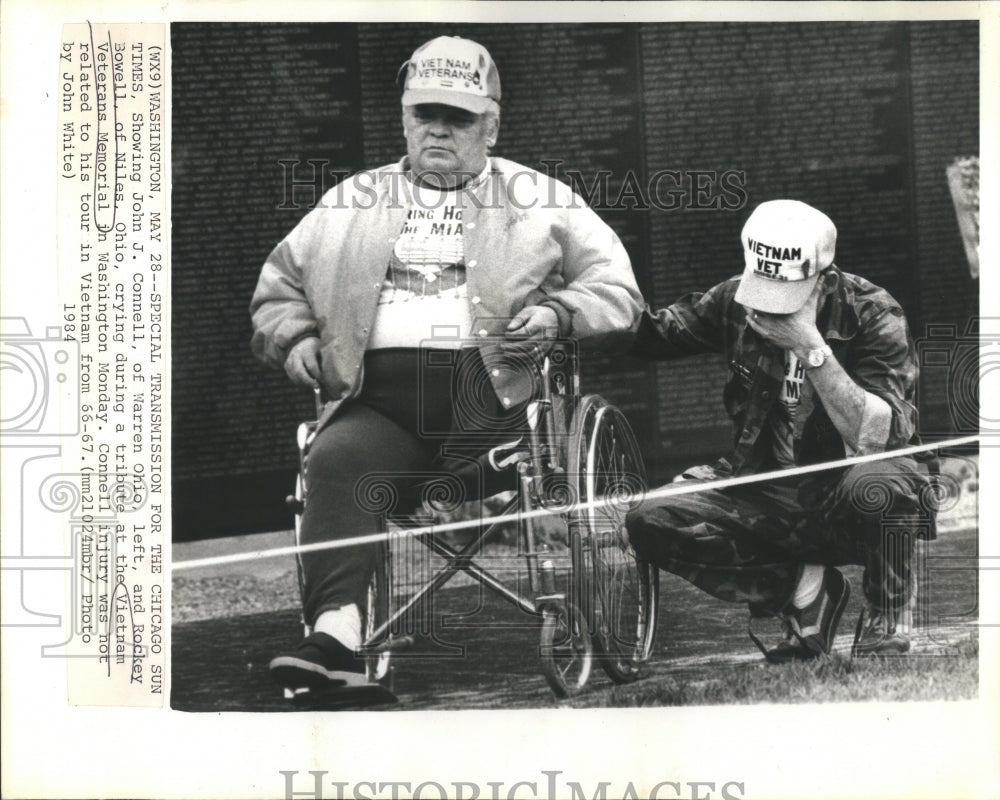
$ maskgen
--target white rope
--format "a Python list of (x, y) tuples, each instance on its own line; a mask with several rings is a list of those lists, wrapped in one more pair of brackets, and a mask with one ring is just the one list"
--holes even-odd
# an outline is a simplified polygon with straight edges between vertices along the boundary
[[(542, 508), (526, 512), (522, 511), (487, 518), (429, 525), (390, 532), (388, 531), (304, 545), (298, 545), (176, 562), (171, 567), (177, 571), (257, 560), (261, 558), (286, 556), (375, 543), (389, 539), (417, 536), (476, 528), (484, 524), (494, 525), (555, 514), (552, 509)], [(642, 500), (653, 500), (714, 489), (719, 489), (777, 479), (785, 479), (801, 475), (905, 456), (947, 447), (958, 447), (979, 442), (980, 436), (974, 435), (933, 443), (916, 445), (894, 450), (768, 472), (705, 482), (694, 481), (669, 484), (644, 494)], [(610, 499), (604, 498), (573, 504), (557, 513), (591, 510), (625, 502), (623, 496)]]

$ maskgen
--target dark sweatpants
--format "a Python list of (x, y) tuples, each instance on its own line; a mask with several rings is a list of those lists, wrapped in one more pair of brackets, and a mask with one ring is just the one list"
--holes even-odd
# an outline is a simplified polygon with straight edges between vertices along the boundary
[(863, 592), (868, 601), (883, 608), (897, 608), (908, 602), (910, 589), (910, 564), (915, 538), (928, 532), (929, 518), (920, 511), (919, 493), (926, 476), (911, 457), (899, 457), (820, 473), (645, 501), (627, 517), (627, 530), (636, 552), (661, 568), (680, 576), (722, 600), (753, 603), (772, 610), (780, 608), (794, 592), (798, 564), (811, 563), (831, 566), (856, 564), (864, 566)]
[[(357, 399), (347, 402), (335, 418), (317, 435), (310, 448), (307, 470), (307, 499), (300, 532), (301, 544), (325, 542), (383, 531), (385, 516), (404, 516), (418, 507), (424, 492), (437, 490), (453, 499), (487, 496), (507, 488), (508, 477), (484, 472), (476, 459), (495, 445), (518, 437), (520, 414), (501, 409), (477, 349), (457, 351), (440, 350), (427, 355), (413, 349), (376, 350), (366, 354), (363, 390)], [(356, 603), (362, 612), (378, 550), (375, 544), (303, 553), (305, 619), (311, 626), (322, 611)]]

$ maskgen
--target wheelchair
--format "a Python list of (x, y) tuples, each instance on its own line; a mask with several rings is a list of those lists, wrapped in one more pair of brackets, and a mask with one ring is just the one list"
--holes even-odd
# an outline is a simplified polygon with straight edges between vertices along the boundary
[[(368, 684), (383, 686), (392, 701), (392, 654), (413, 645), (414, 637), (401, 632), (400, 621), (460, 572), (540, 620), (540, 667), (555, 697), (564, 699), (580, 692), (587, 683), (595, 660), (616, 684), (636, 681), (653, 648), (659, 594), (658, 569), (635, 556), (624, 531), (625, 514), (645, 490), (645, 467), (633, 432), (622, 411), (596, 394), (580, 395), (578, 357), (571, 347), (559, 344), (541, 359), (531, 359), (536, 390), (526, 405), (525, 436), (509, 451), (489, 453), (491, 468), (512, 470), (513, 496), (496, 520), (516, 521), (519, 554), (525, 561), (528, 592), (513, 590), (472, 558), (499, 527), (487, 517), (481, 520), (472, 539), (459, 548), (432, 532), (386, 532), (362, 611), (363, 641), (357, 655), (364, 656)], [(394, 557), (393, 541), (418, 542), (445, 561), (418, 589), (400, 593), (400, 571), (409, 567)], [(298, 426), (299, 469), (294, 492), (286, 501), (295, 514), (295, 543), (300, 544), (301, 517), (308, 499), (309, 449), (318, 429), (316, 420)], [(545, 513), (564, 519), (568, 546), (568, 574), (558, 579), (551, 550), (537, 539), (535, 521)], [(287, 700), (309, 702), (308, 689), (284, 690)], [(324, 406), (317, 390), (317, 418)], [(300, 590), (304, 572), (298, 557)]]

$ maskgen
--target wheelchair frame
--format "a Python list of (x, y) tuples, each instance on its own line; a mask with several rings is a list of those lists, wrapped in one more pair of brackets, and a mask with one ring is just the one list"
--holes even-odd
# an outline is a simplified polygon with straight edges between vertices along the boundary
[[(527, 403), (528, 457), (517, 463), (517, 492), (502, 514), (519, 511), (518, 540), (527, 567), (530, 596), (513, 590), (471, 558), (498, 527), (483, 518), (478, 533), (459, 550), (431, 533), (413, 536), (446, 563), (399, 608), (392, 608), (392, 554), (388, 539), (382, 544), (363, 613), (363, 642), (357, 652), (365, 657), (369, 683), (391, 683), (390, 654), (413, 644), (413, 636), (393, 636), (393, 626), (431, 594), (461, 572), (524, 611), (541, 617), (540, 654), (543, 673), (556, 697), (576, 695), (587, 683), (595, 657), (613, 681), (623, 684), (637, 679), (653, 648), (659, 592), (658, 569), (637, 558), (624, 533), (625, 511), (645, 491), (645, 470), (634, 435), (623, 413), (598, 395), (579, 396), (579, 375), (576, 355), (558, 347), (535, 364), (540, 379), (541, 397)], [(542, 508), (562, 516), (567, 522), (571, 572), (567, 591), (557, 591), (554, 563), (536, 541), (533, 511)], [(299, 470), (294, 494), (286, 499), (295, 514), (295, 543), (300, 544), (301, 516), (305, 508), (308, 453), (319, 423), (309, 420), (298, 427)], [(309, 689), (285, 690), (287, 699), (302, 700)], [(297, 558), (300, 591), (303, 578), (301, 558)], [(317, 389), (317, 419), (324, 407)]]

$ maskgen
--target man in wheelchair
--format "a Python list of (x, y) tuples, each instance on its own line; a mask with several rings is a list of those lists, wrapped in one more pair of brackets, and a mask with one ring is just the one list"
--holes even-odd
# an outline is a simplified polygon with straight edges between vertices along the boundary
[(735, 451), (713, 467), (696, 468), (685, 477), (706, 480), (788, 469), (790, 477), (646, 501), (630, 513), (626, 527), (637, 554), (723, 600), (748, 603), (753, 617), (776, 616), (785, 626), (785, 640), (767, 650), (751, 630), (751, 637), (770, 662), (811, 659), (830, 650), (851, 589), (836, 565), (863, 564), (866, 606), (855, 639), (853, 655), (894, 655), (910, 649), (903, 623), (915, 599), (915, 580), (910, 565), (915, 536), (934, 537), (934, 520), (918, 502), (928, 471), (912, 457), (895, 457), (834, 470), (797, 474), (794, 467), (894, 449), (917, 442), (915, 349), (901, 307), (886, 291), (833, 265), (837, 229), (825, 214), (797, 200), (776, 200), (760, 204), (741, 231), (746, 265), (741, 275), (642, 318), (635, 351), (660, 360), (701, 352), (723, 352), (729, 369), (723, 400), (735, 424)]
[[(251, 305), (254, 353), (266, 363), (283, 368), (294, 383), (321, 389), (327, 401), (309, 452), (309, 496), (301, 522), (301, 544), (322, 543), (379, 531), (381, 519), (358, 489), (367, 475), (397, 476), (401, 493), (407, 494), (416, 476), (441, 467), (442, 443), (474, 457), (510, 437), (532, 392), (534, 372), (523, 368), (523, 357), (538, 357), (554, 337), (585, 338), (631, 333), (642, 305), (626, 251), (615, 233), (567, 186), (526, 167), (488, 155), (499, 134), (501, 89), (497, 68), (485, 47), (460, 37), (438, 37), (419, 47), (399, 72), (406, 155), (399, 163), (359, 173), (331, 189), (266, 259)], [(272, 677), (289, 690), (364, 683), (364, 662), (354, 654), (361, 641), (361, 615), (376, 556), (375, 544), (307, 552), (302, 555), (304, 618), (312, 632), (296, 648), (271, 661)], [(433, 380), (424, 367), (429, 349), (454, 366), (451, 380)]]

